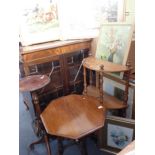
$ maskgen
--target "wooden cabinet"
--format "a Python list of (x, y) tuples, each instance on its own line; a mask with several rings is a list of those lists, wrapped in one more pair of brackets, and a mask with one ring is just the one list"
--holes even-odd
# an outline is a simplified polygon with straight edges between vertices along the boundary
[(47, 103), (51, 100), (60, 96), (66, 95), (73, 92), (80, 93), (78, 94), (82, 93), (83, 87), (83, 83), (82, 68), (80, 68), (81, 63), (83, 59), (89, 55), (90, 45), (91, 45), (91, 39), (87, 40), (83, 40), (63, 41), (53, 42), (35, 45), (24, 47), (20, 47), (20, 53), (21, 57), (20, 68), (21, 77), (22, 77), (35, 74), (45, 74), (51, 77), (51, 82), (39, 92), (39, 97), (42, 102), (46, 102)]

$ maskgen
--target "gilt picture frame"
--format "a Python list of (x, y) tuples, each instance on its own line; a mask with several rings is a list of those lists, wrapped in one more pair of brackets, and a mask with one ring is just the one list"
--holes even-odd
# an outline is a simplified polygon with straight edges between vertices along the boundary
[(115, 116), (107, 116), (104, 127), (103, 126), (102, 134), (102, 138), (100, 142), (101, 142), (101, 150), (102, 150), (113, 153), (115, 154), (119, 152), (129, 144), (135, 139), (135, 120), (131, 119), (124, 118)]
[[(95, 57), (99, 59), (109, 61), (113, 63), (124, 65), (126, 65), (129, 53), (129, 51), (132, 39), (133, 31), (133, 26), (132, 24), (122, 23), (106, 23), (108, 24), (104, 24), (101, 26), (99, 35), (97, 45)], [(123, 77), (123, 73), (113, 74), (121, 79)]]

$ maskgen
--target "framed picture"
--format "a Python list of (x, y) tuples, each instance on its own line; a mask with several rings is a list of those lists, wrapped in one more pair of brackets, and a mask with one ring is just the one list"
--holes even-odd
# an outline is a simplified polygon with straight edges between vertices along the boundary
[(27, 0), (29, 1), (24, 2), (22, 7), (21, 8), (20, 27), (20, 40), (23, 46), (31, 45), (33, 44), (51, 41), (54, 40), (58, 40), (60, 37), (60, 31), (58, 17), (57, 3), (52, 0), (53, 1), (49, 0), (31, 1)]
[(101, 142), (101, 151), (103, 148), (103, 150), (115, 153), (117, 153), (124, 148), (135, 139), (135, 121), (131, 119), (122, 118), (122, 117), (111, 116), (107, 116), (104, 127), (103, 126), (102, 134), (102, 138), (100, 142)]
[[(113, 63), (119, 64), (126, 65), (127, 60), (129, 52), (130, 46), (132, 39), (133, 32), (133, 28), (132, 24), (120, 23), (106, 23), (108, 24), (104, 24), (101, 26), (98, 40), (96, 52), (96, 58), (103, 60), (109, 61)], [(123, 74), (122, 74), (118, 73), (120, 74), (115, 75), (121, 78), (123, 77)]]
[[(125, 85), (119, 83), (115, 81), (104, 77), (104, 83), (103, 90), (109, 94), (116, 97), (117, 98), (122, 101), (124, 97)], [(126, 110), (126, 118), (130, 118), (128, 119), (134, 118), (132, 117), (134, 114), (134, 100), (135, 88), (133, 87), (129, 87), (128, 98), (127, 104), (128, 106)], [(112, 115), (114, 114), (111, 114), (109, 111), (108, 115)]]

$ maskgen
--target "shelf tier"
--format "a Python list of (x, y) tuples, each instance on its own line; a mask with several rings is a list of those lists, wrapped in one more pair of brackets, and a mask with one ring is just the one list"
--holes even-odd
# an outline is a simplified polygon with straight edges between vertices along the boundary
[[(115, 97), (110, 95), (105, 92), (104, 91), (103, 100), (103, 104), (106, 108), (107, 109), (111, 110), (114, 109), (122, 109), (127, 107), (127, 105), (123, 103), (124, 102), (120, 100)], [(97, 98), (100, 99), (100, 93), (98, 88), (94, 86), (87, 86), (87, 95), (89, 95)]]
[(111, 72), (124, 72), (129, 70), (127, 66), (116, 64), (106, 61), (98, 59), (94, 57), (87, 57), (89, 58), (85, 58), (83, 61), (83, 66), (85, 66), (85, 67), (95, 71), (99, 71), (97, 72), (101, 71), (101, 66), (104, 66), (104, 72), (110, 73)]

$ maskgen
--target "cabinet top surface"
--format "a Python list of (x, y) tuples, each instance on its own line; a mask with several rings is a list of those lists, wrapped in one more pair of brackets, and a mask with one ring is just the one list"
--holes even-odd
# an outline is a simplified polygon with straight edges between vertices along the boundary
[(69, 95), (57, 99), (52, 101), (46, 108), (41, 115), (41, 118), (43, 122), (47, 132), (54, 135), (65, 137), (73, 139), (78, 139), (86, 135), (95, 131), (100, 128), (104, 125), (105, 117), (105, 108), (103, 107), (102, 109), (98, 108), (100, 104), (98, 100), (96, 100), (96, 98), (90, 96), (78, 95)]
[(103, 71), (106, 72), (120, 72), (127, 71), (128, 69), (128, 67), (124, 65), (116, 64), (112, 63), (108, 61), (101, 60), (94, 57), (88, 57), (87, 59), (86, 57), (83, 61), (83, 66), (85, 66), (85, 67), (90, 69), (93, 70), (97, 71), (101, 71), (101, 66), (103, 66)]
[(73, 40), (59, 41), (45, 43), (33, 45), (20, 47), (21, 54), (22, 52), (23, 54), (26, 53), (34, 52), (39, 50), (43, 50), (51, 48), (55, 48), (68, 45), (79, 43), (90, 41), (92, 40), (90, 39), (82, 39), (78, 40)]

